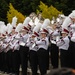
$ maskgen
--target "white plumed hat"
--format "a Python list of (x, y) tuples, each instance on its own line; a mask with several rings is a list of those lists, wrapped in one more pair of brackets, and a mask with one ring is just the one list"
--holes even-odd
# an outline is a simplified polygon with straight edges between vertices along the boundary
[(33, 35), (34, 33), (37, 37), (38, 36), (40, 35), (38, 34), (42, 25), (41, 23), (36, 23), (38, 24), (34, 27), (33, 31)]
[(50, 26), (50, 20), (49, 19), (45, 19), (43, 23), (41, 28), (46, 28), (49, 24)]
[(22, 30), (23, 26), (23, 24), (21, 23), (19, 23), (16, 28), (15, 31), (16, 32), (20, 32)]
[(13, 27), (15, 29), (17, 21), (17, 17), (16, 16), (12, 18), (12, 23), (11, 24)]
[(35, 25), (33, 21), (31, 19), (29, 23), (28, 24), (28, 25), (33, 28)]
[(7, 30), (7, 26), (6, 25), (2, 25), (1, 28), (1, 34), (4, 35), (8, 34)]
[(70, 13), (68, 17), (66, 17), (62, 25), (62, 30), (64, 30), (64, 29), (68, 31), (68, 28), (69, 24), (72, 24), (72, 22), (71, 18), (75, 18), (75, 10), (73, 10), (72, 13)]
[(71, 14), (68, 16), (71, 18), (75, 18), (75, 10), (73, 10)]
[(0, 21), (0, 34), (2, 29), (1, 27), (6, 24), (4, 23), (6, 22)]
[(7, 26), (8, 31), (7, 29), (8, 33), (9, 35), (12, 31), (13, 27), (9, 22), (7, 25)]
[(68, 16), (64, 21), (62, 25), (62, 30), (66, 29), (64, 30), (68, 31), (68, 28), (69, 24), (73, 23), (72, 22), (70, 18)]
[(31, 18), (30, 17), (26, 17), (23, 23), (24, 26), (27, 26), (31, 20)]

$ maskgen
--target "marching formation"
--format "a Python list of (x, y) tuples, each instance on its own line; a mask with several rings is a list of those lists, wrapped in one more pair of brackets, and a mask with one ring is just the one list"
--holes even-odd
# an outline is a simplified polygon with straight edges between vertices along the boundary
[(39, 68), (41, 75), (46, 75), (49, 68), (49, 62), (50, 60), (53, 67), (53, 69), (60, 67), (59, 66), (59, 57), (60, 59), (60, 63), (61, 67), (64, 67), (71, 68), (75, 69), (75, 9), (69, 16), (59, 15), (58, 18), (54, 19), (50, 21), (49, 19), (43, 19), (39, 13), (38, 17), (35, 13), (31, 13), (28, 17), (26, 17), (23, 23), (21, 23), (17, 24), (17, 18), (13, 16), (12, 23), (8, 23), (6, 26), (5, 23), (2, 21), (0, 21), (0, 61), (0, 70), (1, 72), (5, 72), (10, 75), (19, 75), (19, 69), (21, 65), (22, 71), (22, 75), (27, 75), (27, 73), (28, 61), (29, 61), (32, 73), (32, 75), (38, 75), (37, 72)]

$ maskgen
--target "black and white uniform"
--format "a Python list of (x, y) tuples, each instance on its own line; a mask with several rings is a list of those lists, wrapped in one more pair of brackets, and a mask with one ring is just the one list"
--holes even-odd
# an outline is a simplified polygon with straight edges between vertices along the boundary
[(29, 34), (24, 34), (26, 35), (21, 35), (20, 40), (20, 48), (19, 52), (20, 52), (21, 63), (22, 71), (22, 75), (27, 75), (27, 71), (28, 61), (29, 47), (28, 47), (25, 45), (28, 38), (29, 38)]
[(41, 75), (45, 75), (47, 71), (48, 67), (48, 63), (49, 59), (48, 61), (49, 56), (47, 55), (49, 55), (48, 52), (48, 48), (49, 42), (48, 37), (44, 37), (46, 38), (42, 38), (38, 41), (36, 41), (36, 44), (38, 47), (39, 48), (37, 52), (38, 60), (39, 67), (41, 74)]
[(72, 67), (70, 67), (75, 69), (75, 32), (74, 32), (71, 38), (71, 47), (72, 45), (71, 50), (71, 60), (72, 64), (71, 62)]
[(69, 40), (68, 36), (67, 36), (63, 38), (58, 40), (57, 43), (58, 48), (59, 46), (60, 53), (60, 57), (61, 67), (69, 67), (68, 62), (69, 64), (69, 62), (68, 58), (69, 60), (68, 56), (69, 56), (68, 52), (69, 44)]
[(74, 62), (75, 54), (75, 44), (74, 40), (75, 32), (75, 24), (71, 24), (69, 28), (70, 28), (70, 39), (69, 52), (69, 64), (70, 66), (68, 67), (73, 68), (75, 69), (75, 63), (74, 65), (75, 61)]
[[(11, 37), (7, 36), (6, 37), (4, 40), (4, 42), (2, 46), (3, 47), (4, 55), (4, 60), (5, 64), (4, 62), (5, 69), (4, 67), (5, 71), (5, 72), (10, 73), (10, 71), (11, 65), (9, 68), (9, 62), (7, 62), (11, 59), (8, 59), (11, 57), (7, 54), (9, 54), (10, 48), (9, 46), (10, 38)], [(12, 61), (10, 61), (10, 62), (11, 62)]]
[(20, 56), (19, 51), (20, 45), (19, 44), (19, 40), (16, 39), (19, 38), (18, 34), (14, 34), (13, 37), (14, 35), (13, 40), (11, 44), (12, 48), (12, 65), (13, 71), (12, 69), (13, 74), (19, 75), (20, 62)]
[(33, 38), (31, 37), (30, 36), (27, 42), (27, 46), (29, 47), (30, 53), (29, 51), (30, 62), (32, 73), (32, 75), (37, 75), (38, 65), (37, 50), (38, 50), (37, 44), (36, 46), (35, 43), (37, 41), (37, 37)]
[(51, 40), (51, 46), (50, 50), (51, 56), (51, 63), (53, 67), (54, 68), (58, 68), (58, 64), (59, 56), (59, 50), (56, 44), (56, 39), (59, 35), (60, 37), (60, 31), (59, 33), (58, 29), (57, 29), (53, 31), (50, 36), (51, 37), (50, 42)]
[(9, 45), (7, 48), (6, 53), (7, 51), (7, 64), (8, 68), (7, 73), (12, 73), (13, 71), (12, 58), (12, 45), (13, 35), (8, 35), (7, 38), (7, 40), (6, 40)]
[(1, 58), (0, 67), (0, 71), (3, 71), (4, 69), (3, 64), (4, 66), (4, 56), (3, 45), (3, 41), (0, 41), (0, 60)]
[(9, 46), (8, 41), (6, 36), (5, 39), (3, 41), (1, 49), (2, 51), (2, 58), (3, 70), (4, 72), (8, 72), (7, 59), (7, 53), (9, 50), (8, 44)]

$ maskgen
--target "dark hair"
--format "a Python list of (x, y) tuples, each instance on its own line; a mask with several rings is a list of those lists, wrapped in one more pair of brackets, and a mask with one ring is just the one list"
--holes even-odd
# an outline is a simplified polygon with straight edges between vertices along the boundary
[(47, 75), (75, 75), (75, 73), (72, 72), (72, 69), (68, 68), (61, 68), (59, 69), (54, 69), (50, 71)]

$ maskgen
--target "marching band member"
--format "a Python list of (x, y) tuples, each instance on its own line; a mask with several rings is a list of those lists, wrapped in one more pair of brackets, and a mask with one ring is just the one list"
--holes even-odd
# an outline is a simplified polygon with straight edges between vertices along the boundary
[[(20, 58), (19, 58), (19, 40), (16, 39), (18, 34), (17, 34), (15, 27), (12, 27), (10, 24), (7, 24), (7, 27), (8, 27), (8, 36), (6, 37), (7, 39), (6, 40), (8, 45), (7, 49), (10, 49), (5, 51), (7, 51), (7, 66), (9, 67), (7, 68), (7, 73), (11, 74), (12, 73), (13, 74), (13, 73), (17, 75), (19, 75)], [(18, 30), (19, 28), (17, 29), (17, 31), (20, 31)], [(16, 27), (17, 28), (17, 27)], [(21, 28), (21, 27), (20, 27)]]
[(61, 67), (69, 67), (68, 63), (68, 61), (69, 63), (68, 58), (69, 60), (68, 55), (69, 57), (68, 52), (69, 44), (70, 40), (69, 42), (68, 32), (64, 31), (62, 31), (62, 38), (61, 39), (57, 39), (57, 46), (59, 47), (60, 51), (60, 57)]
[[(68, 52), (69, 56), (68, 59), (69, 57), (69, 62), (68, 63), (70, 68), (75, 68), (74, 63), (75, 63), (74, 59), (75, 55), (74, 52), (75, 54), (74, 50), (75, 52), (74, 47), (74, 41), (71, 40), (75, 31), (75, 10), (73, 10), (72, 13), (69, 14), (69, 15), (64, 21), (62, 25), (62, 29), (67, 31), (68, 29), (70, 37), (70, 42)], [(70, 28), (70, 29), (69, 30), (69, 28)]]
[(3, 55), (3, 51), (2, 47), (3, 41), (0, 41), (0, 60), (1, 58), (0, 67), (0, 71), (3, 71), (3, 57), (2, 59)]
[(72, 54), (71, 58), (72, 57), (71, 61), (72, 63), (72, 68), (74, 68), (75, 70), (75, 63), (74, 65), (75, 61), (74, 58), (75, 60), (75, 32), (74, 32), (71, 38), (72, 43), (71, 41), (72, 46), (71, 44), (72, 48), (71, 46)]
[[(27, 70), (28, 62), (28, 58), (29, 48), (25, 45), (27, 40), (29, 36), (29, 32), (28, 34), (29, 30), (28, 25), (31, 20), (31, 18), (30, 17), (26, 17), (22, 25), (22, 29), (20, 31), (20, 40), (19, 38), (20, 44), (19, 42), (20, 46), (20, 51), (19, 49), (20, 56), (21, 60), (20, 58), (22, 70), (22, 75), (27, 75)], [(21, 25), (20, 24), (20, 26), (21, 26)]]
[(75, 61), (74, 58), (75, 60), (75, 49), (74, 51), (75, 47), (75, 40), (74, 42), (75, 36), (75, 15), (72, 19), (73, 22), (74, 23), (69, 26), (72, 28), (72, 33), (70, 46), (71, 50), (71, 56), (72, 60), (71, 58), (72, 64), (72, 68), (74, 68), (75, 70), (75, 63), (74, 65)]
[(36, 46), (33, 47), (34, 44), (37, 39), (36, 37), (39, 35), (34, 34), (33, 33), (29, 39), (29, 41), (27, 41), (27, 46), (29, 47), (30, 53), (29, 51), (30, 64), (32, 72), (32, 75), (37, 75), (38, 66), (38, 62), (37, 53), (38, 47)]
[(31, 37), (29, 37), (29, 40), (27, 42), (27, 46), (29, 46), (29, 50), (30, 50), (29, 54), (30, 58), (30, 62), (32, 73), (32, 75), (37, 75), (38, 65), (38, 63), (37, 52), (38, 48), (36, 44), (35, 46), (35, 42), (38, 40), (39, 34), (38, 35), (41, 25), (41, 23), (39, 23), (34, 27), (33, 31), (33, 35), (32, 33)]
[(12, 66), (11, 68), (12, 64), (11, 65), (12, 60), (12, 52), (10, 46), (11, 39), (11, 35), (9, 33), (6, 37), (5, 42), (6, 42), (6, 46), (4, 51), (6, 54), (6, 59), (7, 63), (6, 61), (7, 65), (7, 73), (12, 73), (12, 68), (11, 70)]
[[(15, 34), (16, 35), (14, 41), (13, 39), (14, 42), (12, 44), (13, 48), (12, 53), (12, 60), (13, 72), (14, 74), (19, 75), (20, 62), (20, 60), (19, 49), (20, 47), (19, 42), (20, 41), (16, 39), (18, 34), (16, 31)], [(19, 37), (19, 36), (18, 35), (18, 37)]]
[[(6, 67), (4, 67), (5, 62), (4, 61), (4, 54), (3, 45), (4, 39), (3, 39), (1, 40), (0, 41), (0, 56), (1, 60), (0, 65), (0, 71), (3, 72), (4, 72)], [(1, 35), (2, 38), (4, 38), (6, 37)]]
[(5, 36), (2, 36), (2, 26), (6, 24), (2, 21), (0, 21), (0, 60), (1, 58), (0, 67), (0, 71), (4, 72), (2, 71), (4, 71), (4, 66), (3, 68), (4, 62), (3, 63), (4, 57), (3, 59), (4, 55), (3, 47), (2, 47)]
[[(12, 27), (12, 30), (10, 31), (12, 31), (9, 36), (10, 36), (10, 40), (9, 44), (10, 50), (9, 50), (7, 55), (8, 57), (8, 61), (9, 65), (8, 63), (9, 67), (9, 72), (13, 74), (14, 72), (14, 70), (13, 65), (14, 67), (13, 63), (16, 58), (13, 60), (14, 55), (13, 57), (14, 48), (15, 38), (16, 37), (15, 32), (15, 27)], [(18, 61), (18, 60), (17, 59), (17, 61)]]
[(5, 69), (4, 67), (4, 72), (8, 72), (8, 68), (7, 61), (7, 52), (8, 52), (10, 48), (9, 47), (9, 43), (7, 42), (7, 38), (5, 38), (2, 46), (3, 47), (4, 57), (4, 63)]
[(29, 47), (28, 47), (25, 45), (28, 38), (29, 38), (29, 34), (28, 33), (29, 29), (27, 27), (23, 27), (25, 28), (21, 30), (22, 34), (21, 32), (20, 43), (20, 48), (19, 52), (20, 52), (21, 63), (22, 71), (22, 75), (27, 75), (27, 71), (28, 61)]
[(7, 33), (8, 33), (5, 40), (6, 44), (6, 47), (4, 51), (6, 54), (7, 67), (7, 73), (12, 73), (12, 51), (10, 47), (11, 45), (10, 44), (12, 40), (12, 33), (11, 35), (12, 30), (12, 26), (9, 22), (7, 25)]
[(47, 35), (48, 31), (45, 29), (43, 29), (40, 33), (40, 37), (41, 37), (39, 41), (36, 41), (36, 44), (38, 47), (39, 48), (37, 52), (38, 60), (39, 67), (41, 75), (45, 75), (47, 73), (48, 65), (48, 57), (49, 59), (48, 52), (48, 47), (49, 43)]
[(12, 57), (15, 57), (11, 55), (14, 53), (12, 53), (13, 49), (13, 43), (15, 42), (13, 42), (15, 38), (15, 31), (17, 19), (16, 17), (13, 17), (11, 25), (9, 22), (7, 25), (7, 30), (8, 34), (6, 38), (6, 41), (8, 46), (6, 48), (8, 49), (5, 50), (7, 57), (7, 65), (8, 67), (7, 72), (10, 73), (14, 73), (13, 70), (14, 70), (13, 67), (13, 62)]
[[(2, 60), (3, 62), (2, 61), (3, 65), (3, 72), (6, 72), (7, 71), (7, 67), (6, 56), (6, 51), (5, 53), (7, 45), (7, 44), (5, 40), (6, 38), (7, 33), (7, 29), (6, 25), (2, 25), (1, 29), (2, 28), (3, 29), (4, 27), (4, 30), (1, 30), (1, 33), (4, 39), (3, 38), (2, 50), (3, 50), (2, 55), (3, 56)], [(6, 62), (6, 63), (5, 64), (5, 62)]]
[(54, 30), (51, 32), (50, 36), (51, 46), (50, 50), (51, 54), (51, 63), (53, 67), (54, 68), (58, 68), (58, 64), (59, 56), (59, 50), (56, 44), (56, 37), (59, 36), (60, 36), (60, 32), (57, 28), (57, 24), (55, 23), (53, 27)]

